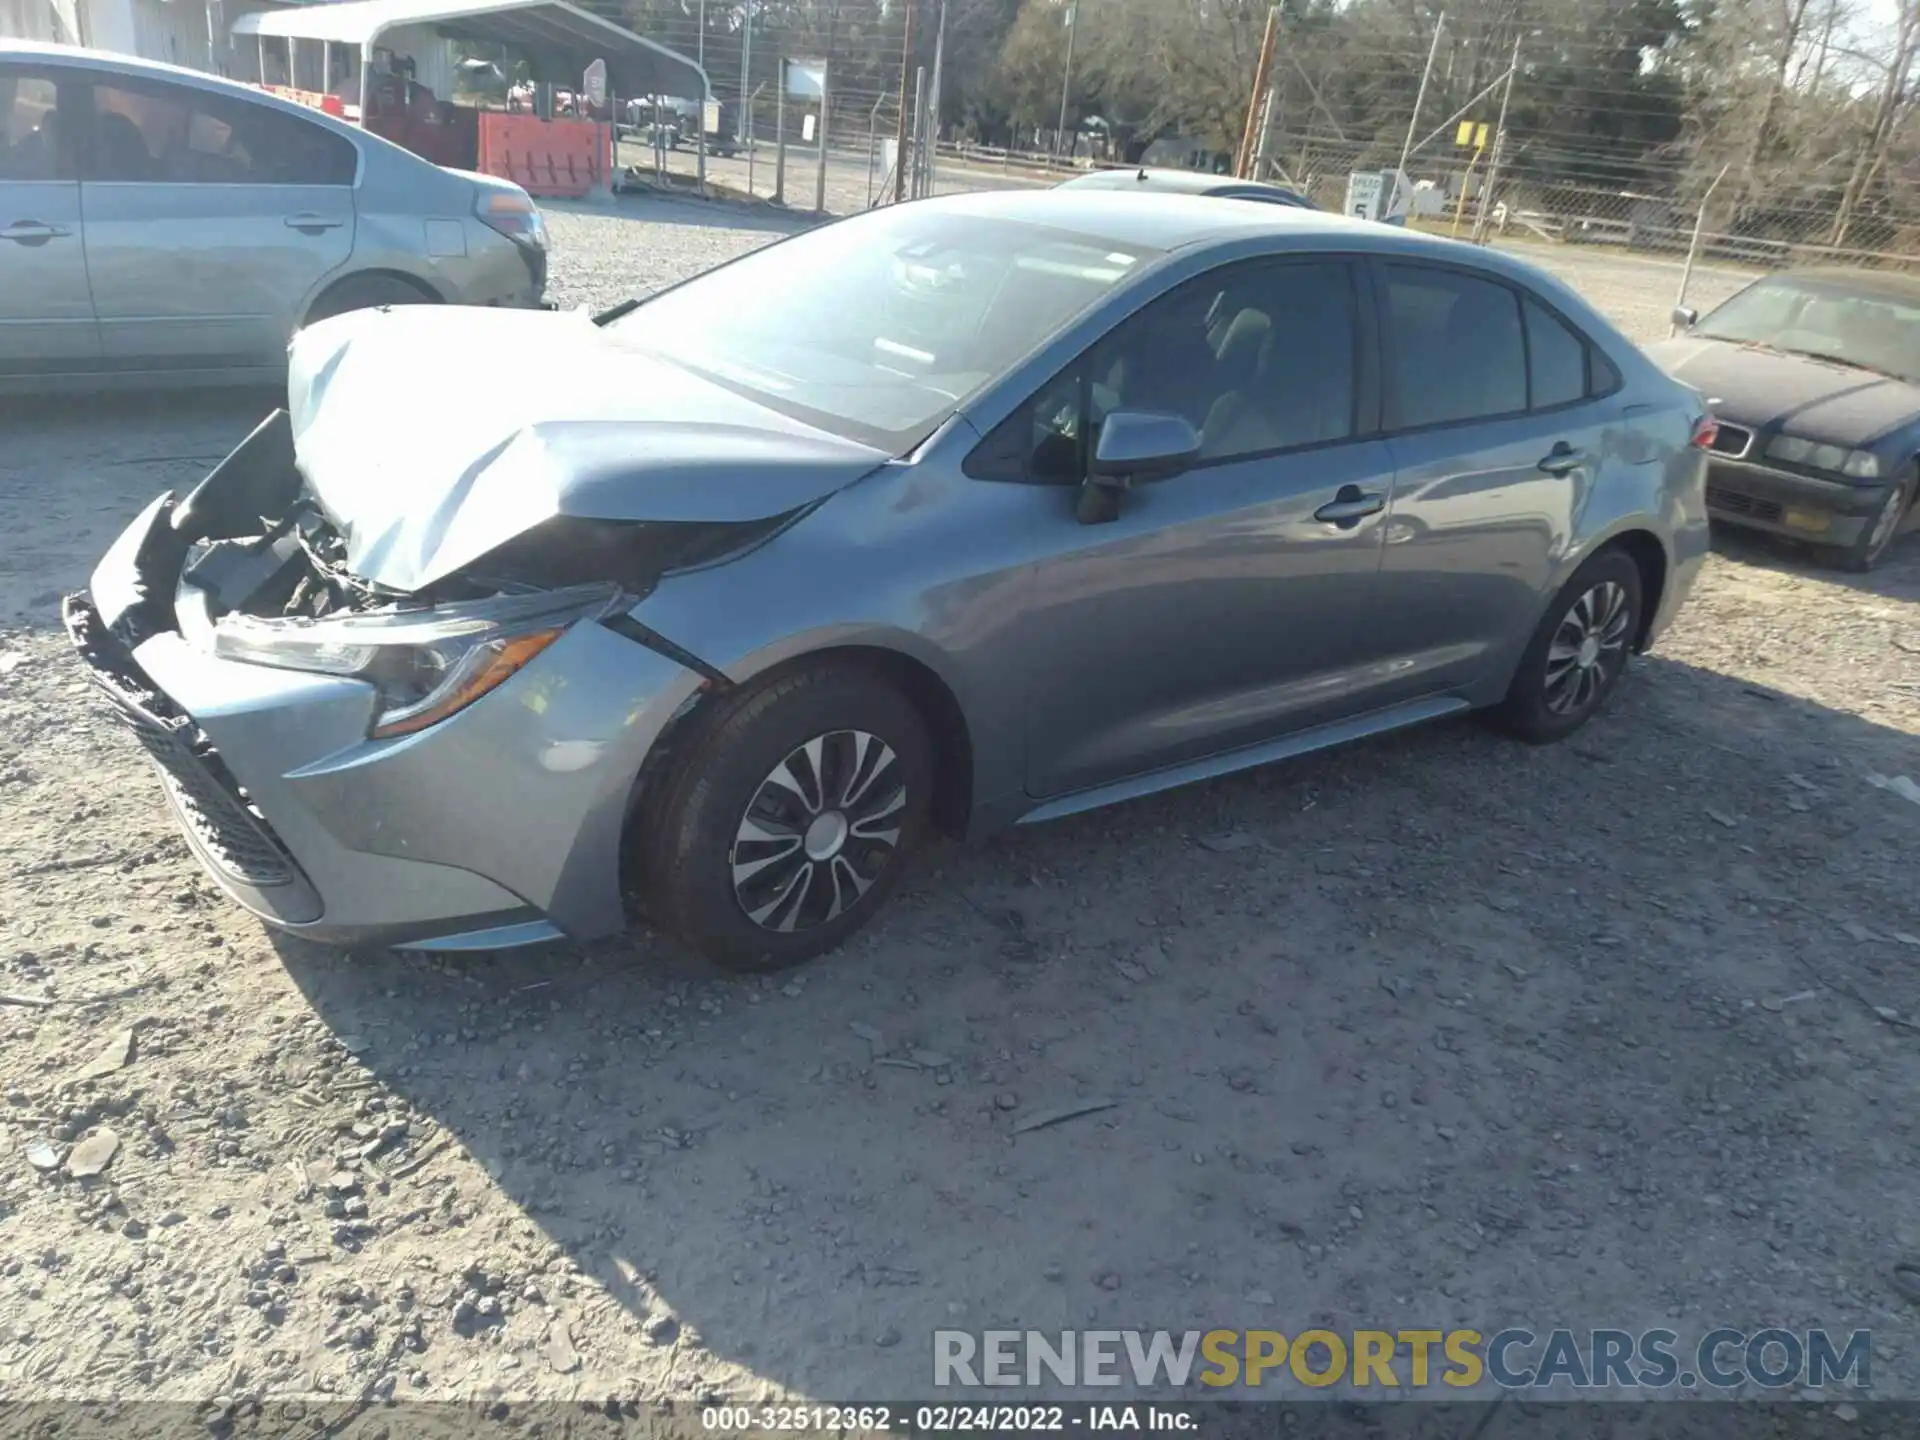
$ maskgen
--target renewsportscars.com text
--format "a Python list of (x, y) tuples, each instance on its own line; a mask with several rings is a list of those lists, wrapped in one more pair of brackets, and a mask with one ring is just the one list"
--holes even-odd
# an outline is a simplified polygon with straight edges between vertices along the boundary
[(1367, 1392), (1444, 1387), (1440, 1393), (1491, 1383), (1503, 1389), (1713, 1389), (1850, 1386), (1862, 1390), (1871, 1388), (1872, 1333), (1721, 1328), (1687, 1342), (1673, 1330), (1507, 1328), (1486, 1336), (1472, 1329), (1306, 1330), (1291, 1335), (1275, 1330), (1149, 1331), (936, 1331), (933, 1338), (934, 1384), (941, 1387), (1135, 1386), (1141, 1388), (1298, 1386), (1316, 1390), (1339, 1386)]

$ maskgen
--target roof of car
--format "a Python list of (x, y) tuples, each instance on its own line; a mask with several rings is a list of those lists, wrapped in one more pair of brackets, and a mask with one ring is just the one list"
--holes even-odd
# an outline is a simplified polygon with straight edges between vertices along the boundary
[(91, 67), (185, 79), (230, 88), (237, 83), (209, 73), (122, 53), (49, 42), (0, 37), (0, 60), (16, 60), (27, 58), (58, 61)]
[[(1121, 249), (1169, 252), (1195, 247), (1230, 247), (1241, 241), (1280, 240), (1272, 249), (1312, 253), (1362, 253), (1466, 268), (1495, 275), (1546, 297), (1590, 332), (1619, 334), (1618, 328), (1564, 280), (1515, 253), (1326, 211), (1262, 203), (1234, 203), (1198, 194), (1151, 193), (1078, 186), (1041, 189), (962, 192), (907, 203), (954, 214), (1042, 226)], [(885, 215), (885, 210), (862, 212), (866, 216)]]
[(1259, 191), (1292, 196), (1298, 193), (1284, 187), (1207, 172), (1174, 168), (1125, 167), (1092, 171), (1069, 179), (1054, 188), (1143, 190), (1164, 193), (1206, 194), (1227, 188), (1244, 191)]
[(124, 76), (145, 76), (157, 80), (185, 83), (224, 93), (238, 93), (255, 102), (297, 113), (324, 125), (354, 133), (362, 133), (359, 128), (254, 86), (211, 73), (116, 52), (53, 43), (0, 37), (0, 62), (47, 61), (109, 71)]
[(1488, 252), (1464, 244), (1412, 233), (1400, 228), (1322, 211), (1265, 204), (1230, 204), (1198, 194), (1145, 193), (1094, 186), (1072, 186), (1035, 190), (1003, 190), (968, 192), (912, 202), (969, 214), (1074, 231), (1121, 246), (1168, 251), (1192, 245), (1280, 231), (1344, 249), (1444, 251), (1456, 258), (1486, 257)]

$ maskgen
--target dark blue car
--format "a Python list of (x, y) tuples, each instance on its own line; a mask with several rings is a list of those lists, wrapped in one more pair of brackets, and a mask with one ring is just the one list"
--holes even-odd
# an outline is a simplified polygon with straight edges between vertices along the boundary
[(1719, 424), (1711, 449), (1707, 507), (1712, 520), (1811, 541), (1843, 568), (1864, 572), (1881, 562), (1899, 536), (1920, 523), (1920, 278), (1882, 272), (1810, 270), (1761, 278), (1703, 318), (1684, 308), (1674, 314), (1681, 336), (1650, 348), (1650, 355), (1676, 378), (1702, 391)]

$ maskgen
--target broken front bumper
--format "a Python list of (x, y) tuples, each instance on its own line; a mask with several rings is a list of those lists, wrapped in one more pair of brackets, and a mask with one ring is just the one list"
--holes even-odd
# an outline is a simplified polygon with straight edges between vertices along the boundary
[[(142, 513), (101, 560), (87, 591), (66, 598), (68, 635), (94, 681), (152, 758), (193, 854), (229, 896), (274, 926), (330, 943), (483, 949), (553, 938), (593, 939), (624, 929), (619, 846), (641, 765), (673, 716), (695, 697), (701, 677), (602, 624), (580, 623), (500, 688), (428, 730), (386, 741), (367, 738), (378, 695), (361, 680), (264, 666), (218, 657), (186, 639), (175, 621), (186, 542), (175, 529), (173, 499), (164, 495)], [(195, 493), (190, 506), (201, 519), (218, 498)]]
[(1848, 545), (1855, 542), (1882, 509), (1893, 482), (1852, 482), (1829, 480), (1743, 461), (1714, 458), (1710, 461), (1706, 494), (1708, 514), (1712, 520), (1827, 545)]

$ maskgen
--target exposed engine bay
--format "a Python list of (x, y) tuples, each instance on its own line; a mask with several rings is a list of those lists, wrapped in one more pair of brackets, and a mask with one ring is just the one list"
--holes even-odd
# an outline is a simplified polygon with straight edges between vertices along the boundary
[[(207, 595), (209, 616), (216, 621), (235, 611), (261, 617), (318, 619), (344, 612), (357, 612), (385, 606), (431, 608), (438, 596), (393, 593), (353, 575), (344, 564), (344, 542), (315, 506), (303, 501), (256, 535), (196, 541), (188, 547), (181, 579)], [(478, 598), (484, 592), (460, 583), (461, 598)]]
[(347, 539), (303, 486), (294, 458), (286, 411), (276, 411), (173, 510), (171, 529), (182, 550), (180, 579), (206, 597), (206, 618), (217, 623), (228, 615), (291, 621), (428, 611), (447, 604), (538, 593), (591, 583), (612, 584), (635, 601), (650, 592), (664, 574), (725, 558), (783, 529), (800, 511), (749, 521), (598, 520), (559, 514), (504, 542), (463, 569), (417, 590), (399, 590), (359, 575), (349, 566)]

